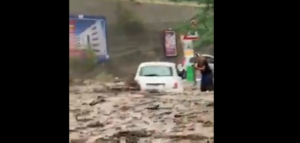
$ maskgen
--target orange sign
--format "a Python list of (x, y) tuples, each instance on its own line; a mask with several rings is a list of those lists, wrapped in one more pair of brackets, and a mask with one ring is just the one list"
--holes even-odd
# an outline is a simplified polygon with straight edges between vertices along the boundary
[(193, 56), (194, 54), (194, 50), (192, 49), (185, 49), (184, 52), (184, 56)]
[(75, 26), (73, 25), (69, 25), (69, 32), (72, 33), (74, 32)]

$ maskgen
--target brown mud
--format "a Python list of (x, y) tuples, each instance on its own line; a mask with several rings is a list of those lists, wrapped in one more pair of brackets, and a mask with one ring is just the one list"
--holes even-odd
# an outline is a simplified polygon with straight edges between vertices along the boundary
[(70, 86), (70, 108), (69, 112), (70, 122), (69, 134), (71, 143), (103, 143), (107, 142), (114, 143), (137, 143), (141, 142), (146, 143), (177, 143), (191, 143), (195, 142), (212, 143), (214, 139), (214, 135), (213, 131), (214, 125), (213, 93), (202, 93), (187, 86), (186, 91), (182, 94), (154, 93), (150, 93), (135, 91), (108, 91), (108, 87), (124, 86), (122, 82), (118, 83), (107, 83), (93, 82), (89, 81), (79, 85)]

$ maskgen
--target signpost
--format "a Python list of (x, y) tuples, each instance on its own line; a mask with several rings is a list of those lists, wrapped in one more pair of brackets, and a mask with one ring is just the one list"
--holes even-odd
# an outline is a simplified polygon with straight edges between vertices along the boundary
[[(185, 57), (189, 57), (194, 55), (194, 50), (193, 41), (195, 40), (199, 40), (199, 34), (196, 30), (197, 23), (196, 20), (191, 20), (191, 26), (194, 31), (191, 31), (186, 34), (182, 36), (182, 41), (183, 45), (184, 55)], [(195, 71), (193, 66), (194, 64), (192, 65), (187, 67), (186, 72), (186, 80), (190, 82), (194, 82), (195, 76)]]

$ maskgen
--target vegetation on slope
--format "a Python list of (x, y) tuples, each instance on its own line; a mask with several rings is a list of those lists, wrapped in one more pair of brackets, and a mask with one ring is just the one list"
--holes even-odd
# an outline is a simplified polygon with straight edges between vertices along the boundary
[(194, 44), (195, 48), (200, 48), (204, 46), (208, 46), (213, 44), (214, 42), (214, 0), (171, 0), (169, 1), (179, 2), (177, 3), (188, 1), (198, 2), (198, 4), (204, 4), (207, 6), (203, 7), (199, 7), (199, 13), (194, 16), (193, 20), (196, 21), (196, 25), (195, 27), (191, 26), (191, 21), (190, 19), (184, 22), (180, 23), (178, 27), (175, 29), (180, 33), (184, 33), (196, 31), (198, 32), (200, 36), (200, 40), (196, 40)]

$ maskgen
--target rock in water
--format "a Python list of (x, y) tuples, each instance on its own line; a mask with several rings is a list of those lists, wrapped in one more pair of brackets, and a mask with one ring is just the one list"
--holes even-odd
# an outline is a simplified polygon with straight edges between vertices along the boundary
[(93, 106), (99, 103), (105, 102), (105, 101), (104, 97), (100, 96), (97, 96), (97, 98), (95, 100), (88, 104), (91, 106)]
[(91, 122), (87, 124), (87, 127), (94, 128), (100, 127), (104, 127), (104, 124), (103, 124), (98, 121), (93, 121), (95, 122)]
[(140, 90), (140, 86), (137, 81), (134, 80), (135, 75), (134, 74), (130, 76), (129, 79), (126, 80), (125, 85), (129, 87), (129, 89), (136, 90)]

